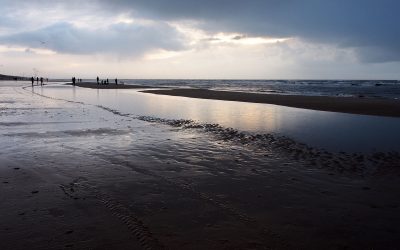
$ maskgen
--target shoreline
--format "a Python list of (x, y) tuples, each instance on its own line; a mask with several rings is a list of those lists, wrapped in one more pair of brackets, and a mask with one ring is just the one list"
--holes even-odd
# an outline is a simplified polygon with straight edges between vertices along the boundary
[(396, 100), (346, 97), (312, 96), (283, 95), (271, 94), (264, 94), (237, 92), (221, 91), (202, 89), (164, 89), (162, 90), (145, 90), (140, 92), (162, 95), (176, 96), (203, 99), (246, 102), (255, 103), (271, 104), (297, 108), (325, 111), (346, 113), (355, 114), (396, 117), (400, 117), (400, 101)]

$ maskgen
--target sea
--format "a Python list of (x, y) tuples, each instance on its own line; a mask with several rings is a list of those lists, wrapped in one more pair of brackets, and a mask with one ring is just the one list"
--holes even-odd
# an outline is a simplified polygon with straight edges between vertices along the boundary
[(355, 97), (400, 99), (400, 80), (181, 80), (183, 79), (170, 80), (126, 79), (122, 79), (121, 81), (127, 84), (165, 87), (188, 88), (196, 88), (217, 90), (272, 94), (293, 95), (322, 96), (334, 96)]

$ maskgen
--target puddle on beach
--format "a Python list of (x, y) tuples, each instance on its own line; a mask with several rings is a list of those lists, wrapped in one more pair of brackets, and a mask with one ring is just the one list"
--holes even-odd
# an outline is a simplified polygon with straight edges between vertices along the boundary
[(170, 119), (188, 119), (206, 123), (218, 124), (223, 127), (236, 129), (242, 131), (260, 133), (271, 133), (285, 136), (313, 147), (337, 152), (342, 151), (351, 152), (400, 151), (400, 134), (397, 130), (400, 126), (400, 118), (384, 117), (327, 112), (293, 108), (275, 105), (199, 99), (158, 95), (142, 93), (135, 89), (118, 90), (114, 89), (108, 90), (88, 89), (58, 84), (41, 88), (35, 88), (34, 92), (48, 96), (103, 106), (124, 113), (141, 116), (147, 116)]

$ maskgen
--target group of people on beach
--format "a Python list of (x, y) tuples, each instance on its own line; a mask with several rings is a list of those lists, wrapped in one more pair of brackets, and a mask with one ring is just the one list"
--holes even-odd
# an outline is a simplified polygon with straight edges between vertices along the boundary
[(38, 78), (40, 77), (36, 77), (36, 79), (33, 77), (31, 77), (32, 88), (34, 85), (35, 79), (37, 83), (37, 85), (39, 85), (39, 81), (40, 81), (40, 85), (43, 86), (44, 83), (43, 83), (45, 79), (47, 83), (48, 82), (48, 78), (44, 79), (43, 77)]
[(76, 82), (80, 82), (81, 84), (82, 80), (83, 79), (77, 79), (74, 77), (72, 77), (72, 85), (74, 85), (75, 87), (76, 83)]
[[(100, 79), (97, 75), (96, 81), (97, 79), (97, 85), (107, 85), (109, 84), (109, 80), (108, 78), (104, 80), (100, 80)], [(116, 77), (114, 81), (117, 86), (118, 84), (118, 80)]]
[[(48, 82), (48, 78), (44, 79), (43, 77), (31, 77), (32, 87), (33, 87), (36, 80), (38, 86), (40, 80), (40, 85), (42, 86), (44, 85), (44, 81)], [(97, 85), (107, 85), (109, 84), (109, 80), (108, 78), (104, 80), (100, 80), (100, 79), (97, 75), (96, 81), (97, 79)], [(78, 78), (78, 80), (76, 77), (72, 77), (72, 85), (75, 86), (77, 82), (80, 83), (82, 83), (82, 79)], [(117, 86), (118, 84), (118, 80), (116, 77), (114, 81)]]

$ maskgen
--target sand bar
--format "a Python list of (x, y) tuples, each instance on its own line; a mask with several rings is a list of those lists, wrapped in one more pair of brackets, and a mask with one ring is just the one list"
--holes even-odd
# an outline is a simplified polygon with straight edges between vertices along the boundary
[(310, 109), (315, 110), (370, 115), (385, 116), (400, 117), (400, 100), (380, 99), (367, 98), (345, 97), (309, 96), (285, 95), (248, 93), (238, 92), (219, 91), (203, 89), (172, 89), (168, 90), (146, 90), (142, 92), (148, 93), (195, 98), (234, 101), (272, 104), (298, 108)]

